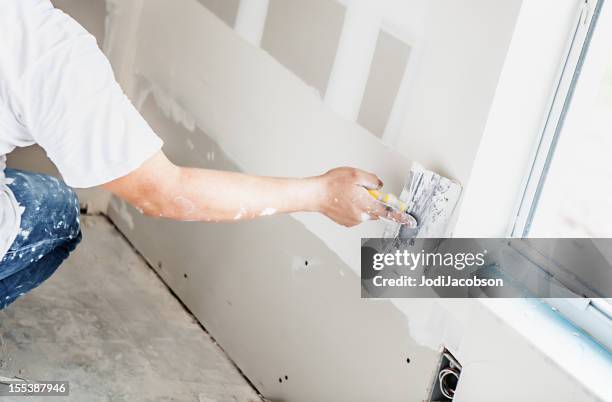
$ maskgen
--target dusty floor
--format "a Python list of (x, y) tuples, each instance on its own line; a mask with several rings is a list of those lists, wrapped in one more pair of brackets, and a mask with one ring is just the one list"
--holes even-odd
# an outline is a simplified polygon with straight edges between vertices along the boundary
[[(158, 278), (105, 218), (83, 216), (84, 239), (78, 249), (50, 280), (0, 313), (0, 376), (42, 380), (69, 380), (71, 401), (260, 401), (257, 395), (223, 352), (184, 309)], [(44, 401), (68, 399), (44, 397)], [(35, 400), (21, 397), (14, 400)]]

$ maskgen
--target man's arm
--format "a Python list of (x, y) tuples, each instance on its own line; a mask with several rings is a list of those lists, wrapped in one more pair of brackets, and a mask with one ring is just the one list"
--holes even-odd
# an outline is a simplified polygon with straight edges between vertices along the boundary
[(175, 165), (160, 151), (132, 173), (108, 183), (104, 187), (148, 215), (180, 220), (218, 222), (229, 222), (276, 214), (302, 211), (322, 213), (341, 225), (354, 226), (366, 220), (384, 217), (404, 223), (405, 217), (401, 214), (388, 211), (368, 194), (366, 188), (376, 189), (382, 187), (382, 182), (375, 175), (353, 168), (336, 168), (320, 176), (305, 178), (278, 178), (254, 176), (233, 172), (181, 167)]
[(382, 185), (376, 176), (356, 169), (338, 168), (316, 178), (290, 179), (258, 177), (237, 173), (179, 167), (171, 163), (160, 150), (161, 141), (129, 101), (115, 80), (110, 64), (97, 46), (95, 39), (70, 17), (56, 9), (48, 1), (16, 1), (25, 24), (19, 25), (22, 31), (15, 36), (22, 51), (14, 70), (20, 73), (15, 82), (23, 82), (15, 102), (21, 112), (16, 114), (36, 142), (42, 146), (57, 166), (67, 184), (73, 187), (86, 188), (101, 185), (147, 214), (182, 220), (215, 221), (230, 221), (254, 218), (263, 215), (301, 211), (321, 212), (340, 224), (351, 226), (368, 219), (392, 215), (368, 194), (364, 187), (377, 188)]

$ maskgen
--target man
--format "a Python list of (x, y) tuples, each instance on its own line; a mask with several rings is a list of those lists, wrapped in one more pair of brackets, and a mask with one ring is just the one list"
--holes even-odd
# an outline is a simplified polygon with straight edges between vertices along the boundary
[[(114, 78), (110, 65), (98, 48), (94, 38), (72, 19), (53, 7), (49, 0), (0, 0), (0, 310), (49, 277), (82, 239), (79, 227), (79, 204), (75, 194), (68, 186), (83, 188), (101, 186), (151, 216), (181, 220), (215, 222), (234, 222), (269, 214), (303, 211), (322, 213), (341, 225), (352, 226), (365, 220), (386, 217), (403, 223), (404, 216), (388, 211), (367, 194), (367, 188), (381, 188), (382, 182), (374, 175), (354, 168), (336, 168), (320, 176), (299, 179), (259, 177), (239, 173), (180, 167), (170, 162), (161, 150), (162, 143), (126, 98)], [(17, 147), (35, 144), (42, 146), (58, 168), (66, 183), (44, 175), (5, 169), (5, 156)]]

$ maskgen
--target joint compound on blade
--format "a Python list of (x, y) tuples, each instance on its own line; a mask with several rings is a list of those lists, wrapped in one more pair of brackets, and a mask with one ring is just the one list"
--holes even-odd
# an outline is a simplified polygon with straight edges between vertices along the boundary
[(421, 165), (415, 162), (412, 165), (408, 179), (400, 195), (400, 200), (408, 205), (407, 212), (417, 219), (418, 225), (416, 229), (407, 228), (401, 225), (394, 223), (389, 224), (384, 231), (383, 238), (441, 238), (447, 236), (447, 228), (461, 194), (462, 188), (460, 184), (425, 168)]

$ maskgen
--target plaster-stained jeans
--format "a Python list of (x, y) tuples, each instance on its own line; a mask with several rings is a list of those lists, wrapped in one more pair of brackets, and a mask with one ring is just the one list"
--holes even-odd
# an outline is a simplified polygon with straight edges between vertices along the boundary
[(51, 276), (81, 240), (79, 216), (80, 210), (76, 194), (61, 181), (49, 176), (9, 169), (5, 169), (6, 178), (15, 180), (9, 186), (20, 205), (26, 208), (21, 217), (20, 232), (7, 253), (0, 262), (0, 311), (22, 295), (38, 286)]

